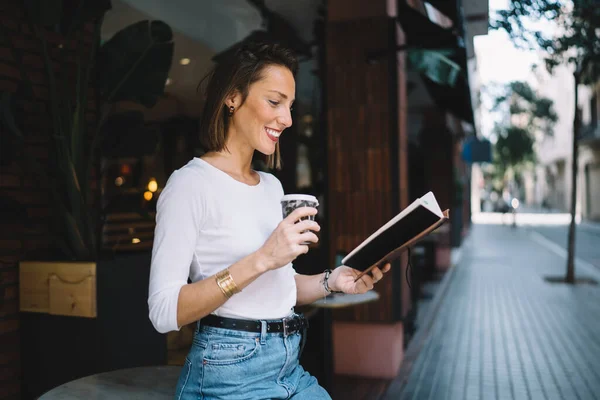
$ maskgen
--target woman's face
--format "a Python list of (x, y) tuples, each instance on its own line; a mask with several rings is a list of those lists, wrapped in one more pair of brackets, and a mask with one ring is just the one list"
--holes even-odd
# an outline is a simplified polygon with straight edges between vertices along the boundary
[(249, 89), (248, 95), (243, 105), (239, 106), (242, 97), (238, 95), (229, 101), (235, 106), (232, 124), (235, 129), (235, 133), (238, 139), (248, 144), (254, 149), (266, 155), (273, 154), (280, 136), (284, 130), (292, 125), (291, 107), (295, 99), (295, 80), (290, 70), (282, 66), (271, 65), (264, 68), (262, 72), (262, 79), (252, 84)]

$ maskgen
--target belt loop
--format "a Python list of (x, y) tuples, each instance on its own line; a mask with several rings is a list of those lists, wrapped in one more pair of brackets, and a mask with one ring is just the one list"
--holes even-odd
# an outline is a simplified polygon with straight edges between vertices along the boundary
[(260, 344), (265, 345), (266, 343), (267, 326), (267, 322), (264, 320), (260, 320), (261, 326)]

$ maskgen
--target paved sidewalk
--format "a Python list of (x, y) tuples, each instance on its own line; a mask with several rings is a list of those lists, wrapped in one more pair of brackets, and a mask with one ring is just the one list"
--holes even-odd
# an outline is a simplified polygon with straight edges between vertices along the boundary
[[(586, 273), (590, 273), (585, 264), (592, 266), (600, 274), (600, 230), (595, 230), (586, 226), (577, 226), (576, 233), (575, 257), (579, 262), (576, 266), (576, 275), (580, 272)], [(568, 226), (564, 225), (556, 226), (533, 226), (525, 227), (532, 233), (531, 237), (542, 245), (546, 245), (547, 248), (566, 259), (568, 243)], [(553, 247), (550, 243), (555, 243)], [(566, 268), (566, 260), (564, 263)]]
[(450, 273), (445, 293), (433, 321), (413, 363), (408, 362), (405, 377), (399, 376), (390, 386), (385, 399), (582, 399), (600, 399), (600, 285), (585, 284), (574, 286), (547, 283), (543, 277), (564, 275), (565, 260), (530, 238), (527, 229), (513, 229), (508, 226), (474, 225), (464, 246), (461, 261)]

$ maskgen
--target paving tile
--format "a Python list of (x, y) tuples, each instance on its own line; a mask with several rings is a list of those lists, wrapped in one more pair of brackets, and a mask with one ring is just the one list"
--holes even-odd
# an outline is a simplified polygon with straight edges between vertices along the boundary
[(389, 392), (386, 398), (440, 400), (487, 399), (499, 400), (512, 399), (535, 400), (539, 399), (582, 400), (600, 399), (600, 286), (551, 284), (543, 279), (548, 275), (564, 275), (565, 260), (548, 251), (530, 238), (527, 230), (504, 226), (474, 225), (463, 250), (463, 257), (456, 269), (430, 332), (411, 370), (410, 375), (399, 396), (391, 396)]

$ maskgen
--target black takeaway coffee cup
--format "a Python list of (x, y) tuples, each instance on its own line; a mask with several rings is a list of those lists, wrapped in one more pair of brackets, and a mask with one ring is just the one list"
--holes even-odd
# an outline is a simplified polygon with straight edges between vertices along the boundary
[[(290, 214), (297, 208), (304, 207), (310, 207), (317, 208), (319, 204), (317, 199), (315, 196), (304, 194), (289, 194), (283, 196), (281, 200), (282, 212), (284, 219)], [(305, 220), (314, 220), (316, 216), (312, 215), (311, 216), (303, 217), (298, 221)], [(305, 242), (301, 244), (308, 245), (312, 243), (311, 242)]]

